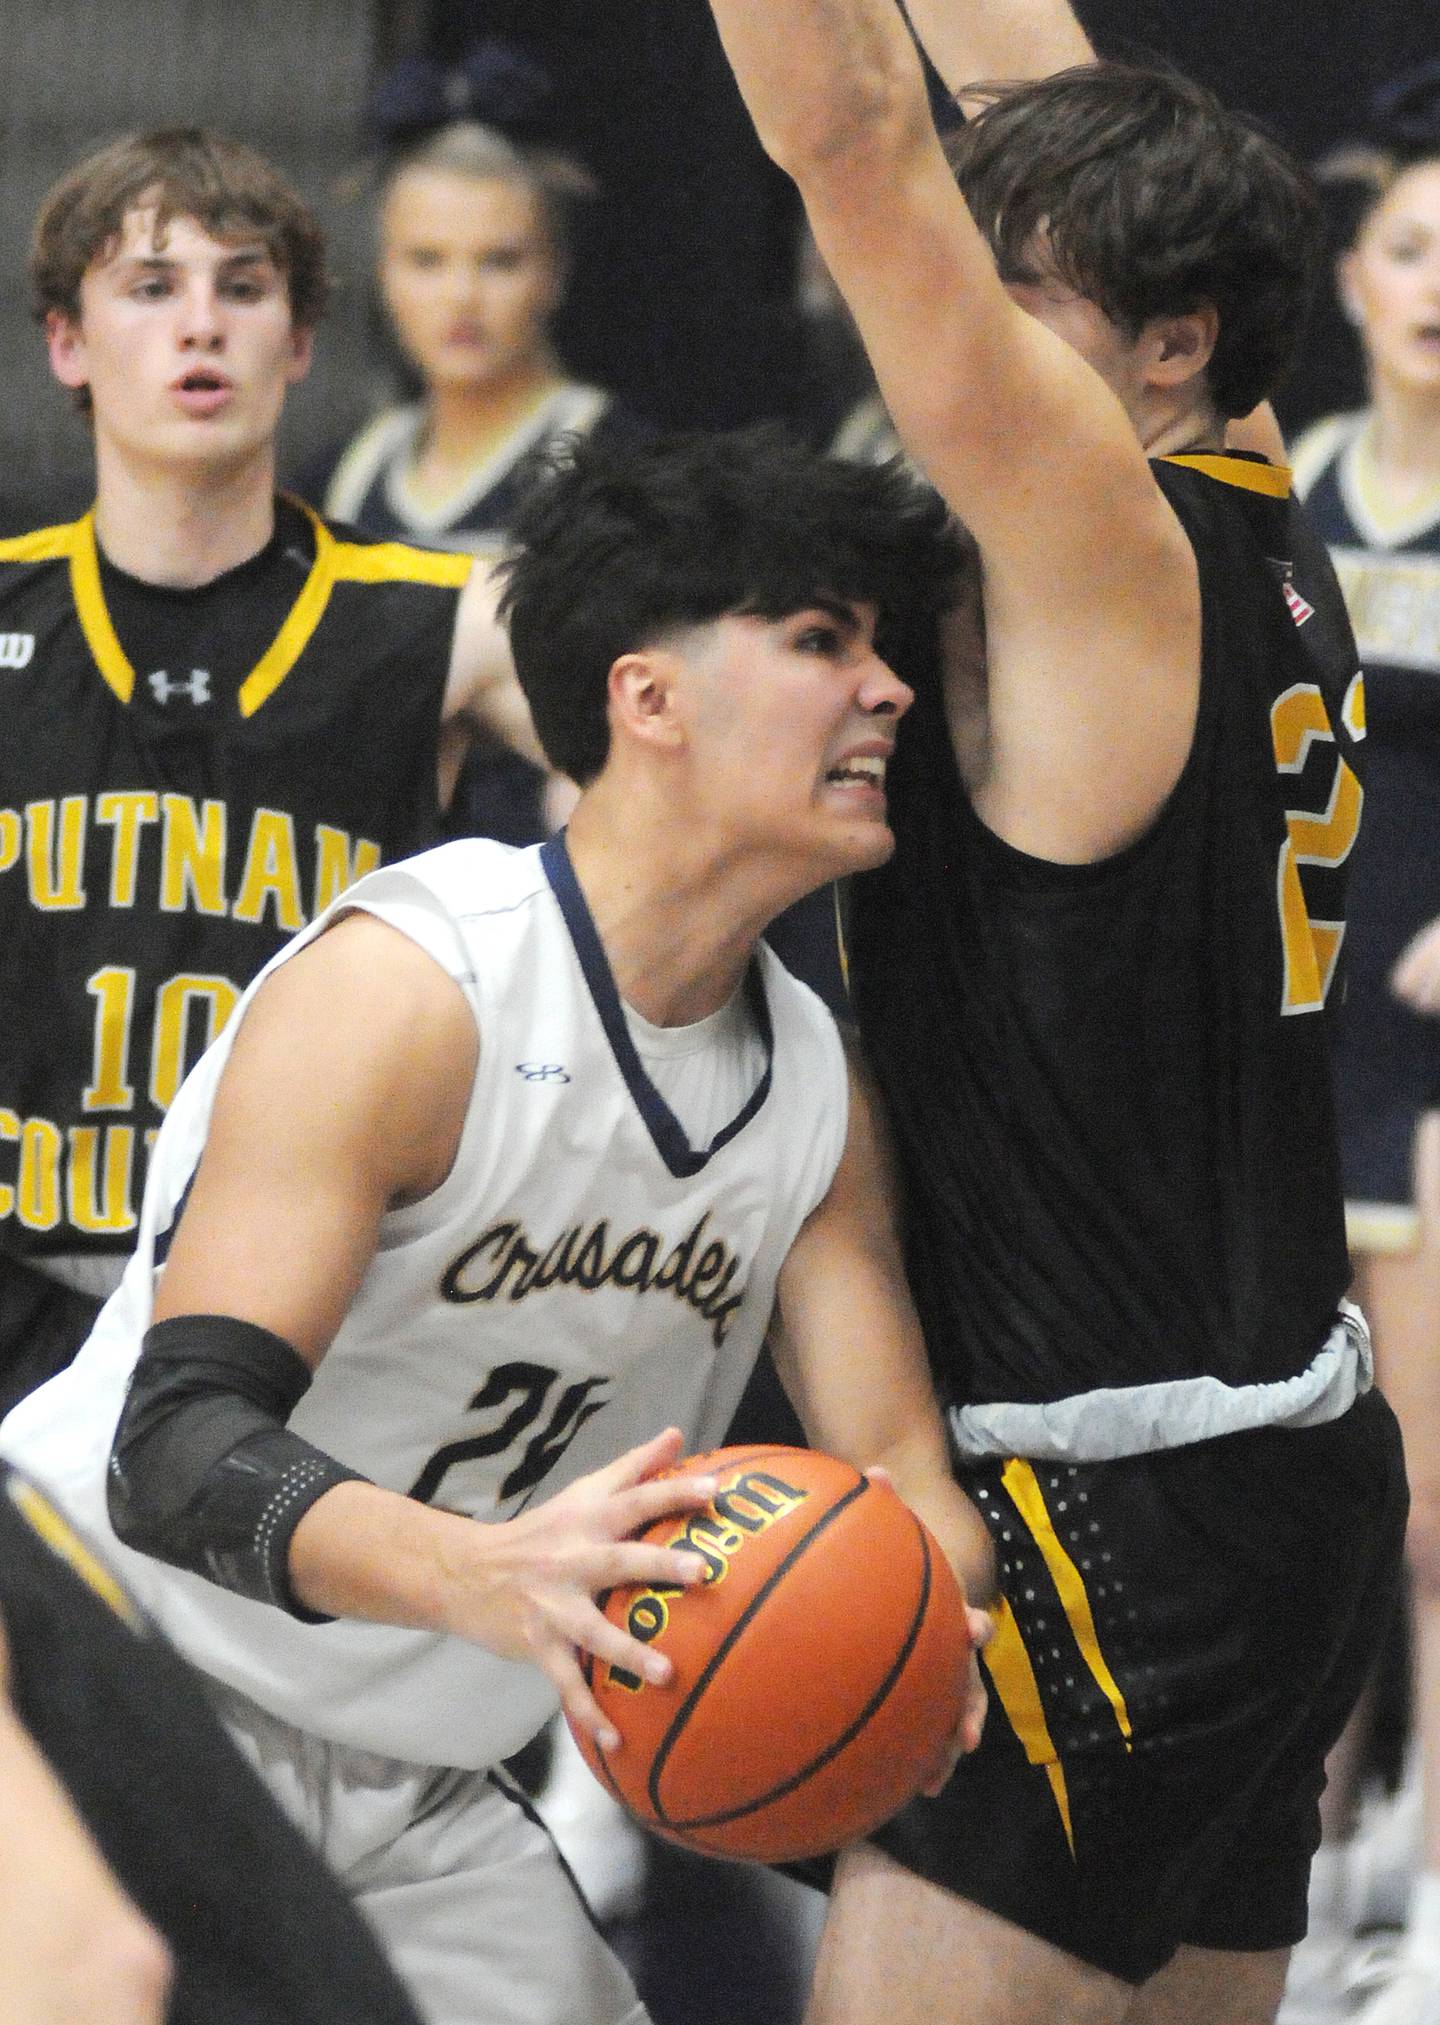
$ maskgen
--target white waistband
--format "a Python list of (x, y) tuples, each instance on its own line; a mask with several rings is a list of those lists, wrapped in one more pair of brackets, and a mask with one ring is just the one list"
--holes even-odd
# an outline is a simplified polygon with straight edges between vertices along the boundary
[(996, 1403), (950, 1408), (950, 1425), (958, 1453), (964, 1461), (996, 1456), (1089, 1463), (1160, 1451), (1226, 1434), (1265, 1427), (1307, 1427), (1338, 1419), (1373, 1383), (1373, 1355), (1364, 1316), (1350, 1302), (1342, 1302), (1329, 1336), (1309, 1366), (1291, 1379), (1236, 1387), (1210, 1376), (1136, 1386), (1098, 1389), (1046, 1403)]

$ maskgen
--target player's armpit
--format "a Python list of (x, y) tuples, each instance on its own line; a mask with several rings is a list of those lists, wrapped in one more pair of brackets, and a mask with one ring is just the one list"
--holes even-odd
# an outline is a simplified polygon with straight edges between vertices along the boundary
[[(1119, 513), (1111, 525), (1112, 567), (1095, 569), (1083, 591), (1051, 579), (1049, 597), (1037, 599), (1023, 567), (990, 567), (987, 574), (985, 720), (981, 764), (967, 772), (958, 728), (955, 749), (974, 808), (987, 826), (1013, 848), (1045, 861), (1075, 864), (1099, 862), (1138, 841), (1149, 830), (1178, 781), (1192, 747), (1199, 706), (1202, 625), (1196, 557), (1174, 514), (1147, 472), (1152, 508), (1167, 524), (1149, 522), (1145, 533)], [(954, 680), (957, 702), (966, 694), (962, 669)]]

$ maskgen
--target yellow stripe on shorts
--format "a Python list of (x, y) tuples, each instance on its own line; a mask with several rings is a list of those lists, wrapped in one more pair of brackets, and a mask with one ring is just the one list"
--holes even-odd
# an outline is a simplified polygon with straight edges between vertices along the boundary
[(1002, 1471), (1002, 1483), (1031, 1534), (1052, 1578), (1068, 1623), (1083, 1658), (1096, 1683), (1111, 1706), (1128, 1751), (1131, 1747), (1132, 1728), (1125, 1699), (1102, 1653), (1084, 1580), (1057, 1536), (1032, 1465), (1013, 1457)]
[(1047, 1774), (1073, 1859), (1075, 1848), (1066, 1780), (1049, 1730), (1033, 1667), (1008, 1601), (1001, 1597), (991, 1609), (995, 1630), (981, 1657), (1005, 1714), (1031, 1765), (1043, 1766)]
[(18, 1477), (11, 1477), (6, 1485), (13, 1504), (47, 1546), (70, 1566), (92, 1591), (134, 1630), (143, 1630), (143, 1619), (124, 1588), (37, 1487)]

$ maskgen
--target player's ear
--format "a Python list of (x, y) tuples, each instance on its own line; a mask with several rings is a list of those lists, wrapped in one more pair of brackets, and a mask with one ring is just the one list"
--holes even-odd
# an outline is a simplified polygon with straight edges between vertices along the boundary
[(612, 736), (620, 734), (653, 748), (677, 748), (684, 735), (677, 708), (678, 657), (670, 650), (654, 647), (621, 655), (610, 669), (608, 692)]
[(1148, 379), (1152, 385), (1171, 389), (1183, 386), (1203, 373), (1213, 354), (1219, 331), (1218, 313), (1211, 304), (1202, 304), (1193, 311), (1152, 319), (1146, 327), (1149, 355), (1146, 362)]
[(88, 384), (88, 368), (83, 334), (78, 317), (72, 317), (61, 310), (52, 308), (46, 314), (44, 327), (50, 366), (57, 380), (72, 391), (77, 391)]

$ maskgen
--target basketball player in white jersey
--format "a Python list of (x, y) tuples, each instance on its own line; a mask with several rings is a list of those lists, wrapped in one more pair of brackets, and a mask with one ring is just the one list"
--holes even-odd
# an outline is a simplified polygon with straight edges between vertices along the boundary
[[(647, 1518), (702, 1505), (714, 1483), (655, 1472), (722, 1437), (767, 1327), (811, 1440), (864, 1466), (880, 1464), (930, 1523), (972, 1594), (989, 1581), (983, 1527), (952, 1481), (884, 1193), (875, 1128), (829, 1015), (758, 939), (770, 917), (811, 887), (887, 856), (884, 768), (910, 694), (876, 649), (952, 596), (959, 552), (940, 505), (898, 471), (832, 464), (764, 432), (626, 448), (589, 444), (524, 513), (508, 593), (515, 660), (550, 760), (585, 785), (567, 835), (533, 851), (460, 841), (360, 881), (266, 969), (171, 1107), (153, 1162), (137, 1254), (76, 1364), (14, 1410), (2, 1439), (100, 1539), (185, 1653), (210, 1674), (232, 1727), (360, 1896), (428, 2018), (513, 2025), (643, 2018), (633, 1986), (590, 1928), (545, 1839), (495, 1770), (555, 1709), (615, 1743), (581, 1676), (583, 1652), (663, 1680), (668, 1662), (605, 1621), (593, 1598), (617, 1582), (697, 1580), (694, 1557), (626, 1539)], [(983, 1701), (974, 1667), (960, 1747), (977, 1741)]]

